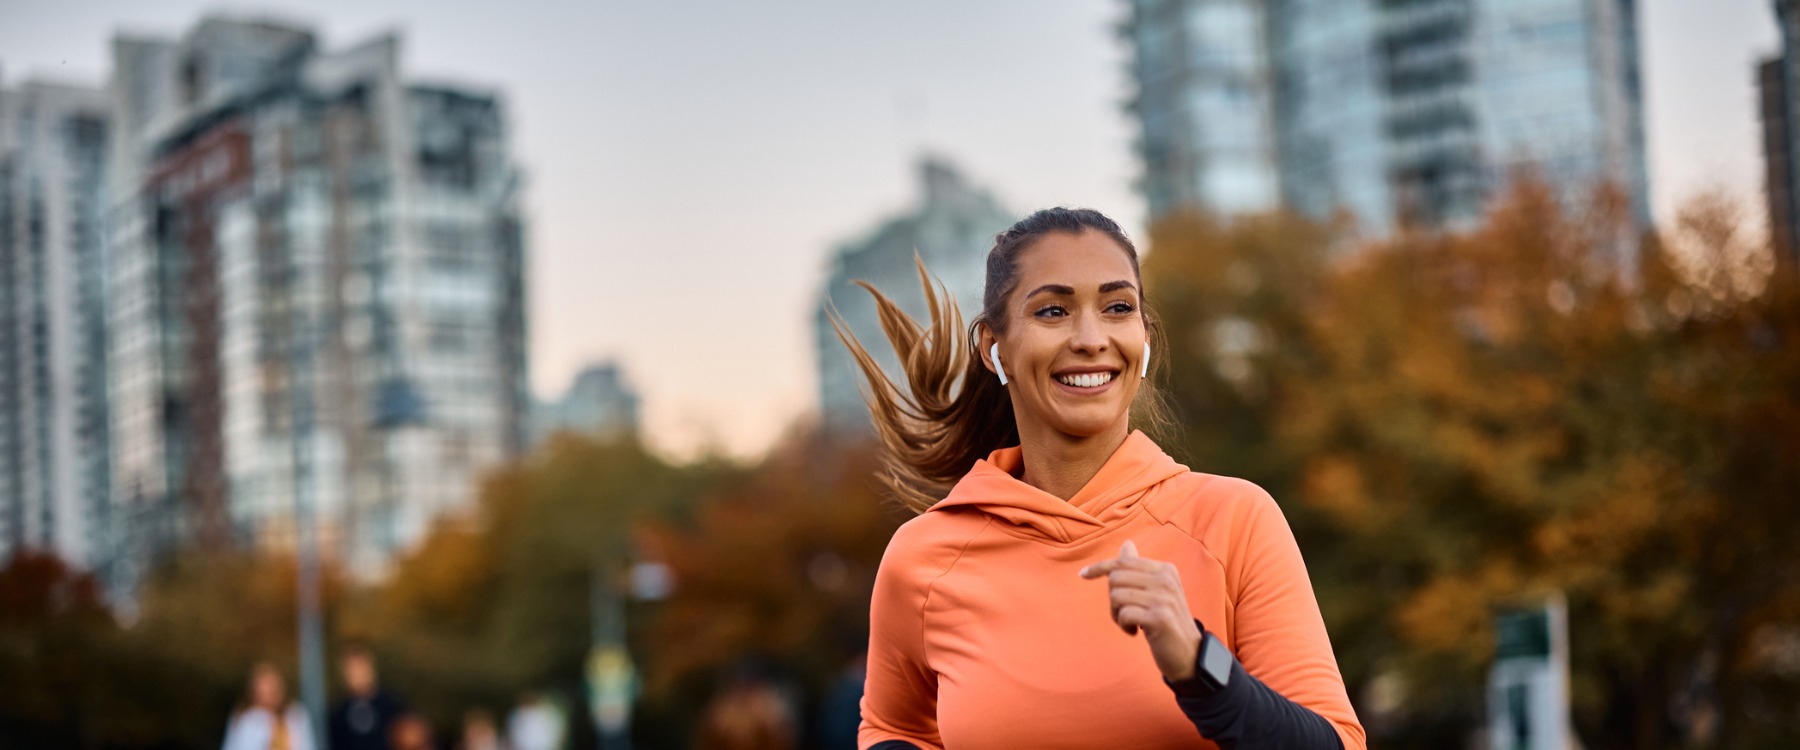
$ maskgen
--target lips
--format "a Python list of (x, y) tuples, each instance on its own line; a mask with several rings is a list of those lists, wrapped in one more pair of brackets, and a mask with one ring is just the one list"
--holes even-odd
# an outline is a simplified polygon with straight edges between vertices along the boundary
[(1110, 371), (1103, 371), (1099, 372), (1069, 373), (1055, 376), (1056, 381), (1072, 387), (1085, 388), (1099, 387), (1108, 383), (1116, 376), (1116, 372)]

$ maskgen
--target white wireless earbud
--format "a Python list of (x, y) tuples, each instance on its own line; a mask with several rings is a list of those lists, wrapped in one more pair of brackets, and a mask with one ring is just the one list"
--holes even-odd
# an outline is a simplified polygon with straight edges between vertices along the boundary
[(990, 348), (990, 356), (992, 360), (999, 378), (1000, 384), (1005, 387), (1008, 383), (1008, 379), (1004, 371), (1001, 361), (998, 344), (996, 341)]
[(1149, 342), (1145, 341), (1143, 347), (1143, 355), (1141, 365), (1140, 378), (1147, 378), (1150, 360), (1151, 348)]

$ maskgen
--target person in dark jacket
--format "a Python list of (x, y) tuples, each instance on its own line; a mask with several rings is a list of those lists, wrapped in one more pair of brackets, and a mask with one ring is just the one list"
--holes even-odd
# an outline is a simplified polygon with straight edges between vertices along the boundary
[(345, 648), (339, 665), (348, 695), (332, 709), (329, 723), (330, 747), (334, 750), (390, 750), (390, 732), (396, 720), (406, 714), (407, 709), (401, 700), (379, 686), (374, 657), (367, 647), (360, 644), (353, 644)]

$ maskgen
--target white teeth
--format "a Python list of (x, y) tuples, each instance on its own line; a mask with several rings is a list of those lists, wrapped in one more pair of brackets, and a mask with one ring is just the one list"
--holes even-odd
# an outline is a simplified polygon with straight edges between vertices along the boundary
[(1059, 382), (1076, 387), (1095, 387), (1106, 384), (1112, 379), (1114, 373), (1106, 372), (1063, 375), (1056, 378)]

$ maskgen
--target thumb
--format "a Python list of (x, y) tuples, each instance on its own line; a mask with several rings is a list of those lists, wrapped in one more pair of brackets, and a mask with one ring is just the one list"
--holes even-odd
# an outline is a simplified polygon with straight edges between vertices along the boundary
[(1130, 540), (1127, 540), (1121, 545), (1119, 557), (1123, 559), (1135, 558), (1139, 557), (1134, 542)]

